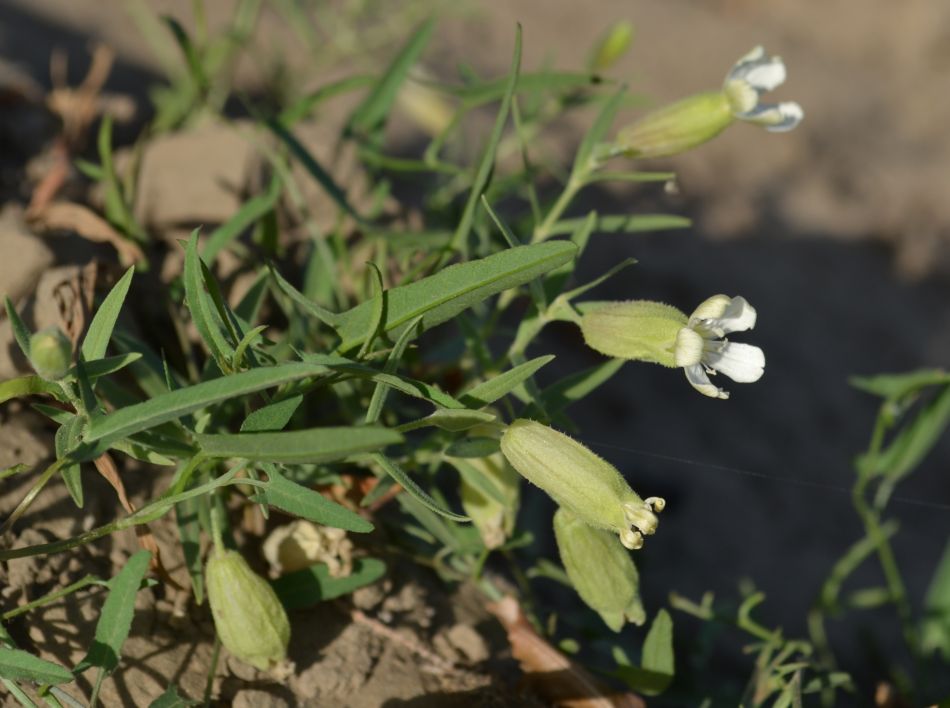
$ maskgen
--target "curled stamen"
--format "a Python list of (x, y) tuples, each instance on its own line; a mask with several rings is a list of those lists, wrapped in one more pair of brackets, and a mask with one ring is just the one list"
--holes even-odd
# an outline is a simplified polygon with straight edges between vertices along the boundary
[(638, 531), (630, 529), (625, 529), (620, 532), (619, 537), (621, 542), (624, 547), (630, 550), (637, 550), (643, 547), (644, 542), (643, 535)]
[(665, 509), (666, 503), (664, 498), (658, 497), (648, 497), (643, 501), (655, 512), (661, 512)]
[(636, 528), (644, 535), (652, 535), (656, 530), (658, 524), (658, 520), (651, 506), (645, 502), (634, 503), (628, 502), (623, 505), (623, 509), (624, 517), (630, 525)]

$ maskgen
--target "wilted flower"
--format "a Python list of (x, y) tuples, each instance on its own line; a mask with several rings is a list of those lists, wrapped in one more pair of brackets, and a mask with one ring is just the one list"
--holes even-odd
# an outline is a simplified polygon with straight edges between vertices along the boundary
[(265, 541), (262, 547), (263, 554), (270, 565), (274, 576), (297, 571), (317, 563), (326, 563), (329, 574), (333, 577), (346, 577), (352, 572), (352, 555), (353, 545), (345, 530), (315, 524), (305, 519), (298, 519), (274, 530)]
[(208, 600), (213, 614), (216, 631), (223, 645), (237, 658), (261, 670), (266, 670), (276, 666), (285, 659), (290, 637), (290, 629), (288, 617), (274, 590), (266, 580), (253, 572), (239, 552), (231, 550), (219, 551), (215, 548), (207, 562), (205, 573)]
[(643, 536), (654, 534), (658, 523), (656, 513), (665, 508), (665, 500), (656, 496), (644, 500), (632, 490), (617, 469), (584, 446), (565, 435), (535, 421), (519, 419), (509, 425), (501, 439), (501, 449), (507, 459), (519, 473), (551, 496), (558, 505), (570, 511), (589, 525), (616, 532), (625, 548), (636, 549), (643, 545)]
[(32, 366), (39, 376), (48, 381), (55, 381), (64, 377), (68, 371), (71, 363), (72, 351), (72, 343), (59, 328), (54, 326), (44, 329), (33, 334), (29, 341), (29, 359)]
[(569, 511), (562, 508), (557, 511), (554, 517), (554, 530), (561, 560), (574, 588), (585, 603), (600, 614), (605, 623), (614, 631), (620, 631), (626, 621), (642, 626), (646, 617), (639, 593), (639, 575), (630, 554), (618, 541), (617, 537), (607, 531), (590, 526)]
[(707, 299), (692, 313), (686, 326), (677, 334), (674, 352), (676, 365), (684, 367), (687, 378), (694, 388), (708, 396), (725, 399), (730, 395), (710, 382), (709, 375), (719, 371), (738, 383), (756, 382), (764, 374), (765, 358), (761, 348), (747, 344), (730, 342), (724, 338), (726, 334), (752, 329), (756, 321), (756, 311), (743, 297), (730, 297), (720, 294)]
[(643, 301), (592, 303), (582, 307), (580, 326), (587, 345), (608, 356), (656, 363), (669, 367), (683, 367), (690, 383), (698, 390), (708, 396), (725, 399), (729, 393), (712, 385), (708, 375), (720, 372), (738, 382), (755, 382), (764, 374), (765, 356), (759, 347), (721, 339), (727, 334), (752, 329), (756, 321), (756, 312), (742, 296), (732, 298), (720, 294), (707, 299), (688, 317), (678, 309), (662, 303)]
[(756, 123), (773, 132), (783, 132), (793, 129), (803, 119), (803, 110), (797, 102), (786, 102), (772, 104), (759, 102), (760, 96), (783, 83), (786, 76), (785, 66), (780, 57), (766, 57), (763, 47), (756, 47), (736, 63), (726, 77), (721, 90), (696, 94), (650, 113), (618, 133), (614, 146), (608, 151), (608, 155), (624, 154), (630, 157), (654, 158), (678, 154), (708, 141), (718, 135), (736, 120)]

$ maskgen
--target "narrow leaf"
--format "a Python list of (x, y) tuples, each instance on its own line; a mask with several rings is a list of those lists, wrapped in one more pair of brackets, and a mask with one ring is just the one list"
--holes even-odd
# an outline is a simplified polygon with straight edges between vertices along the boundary
[(185, 247), (184, 282), (188, 307), (196, 328), (202, 340), (220, 367), (225, 367), (232, 359), (234, 350), (224, 334), (225, 326), (217, 310), (211, 297), (206, 290), (202, 269), (203, 264), (198, 254), (198, 228), (192, 234)]
[(31, 335), (29, 330), (26, 326), (9, 297), (5, 296), (5, 308), (13, 330), (15, 340), (24, 357), (29, 361), (29, 343)]
[(525, 362), (501, 374), (475, 386), (459, 397), (464, 404), (470, 407), (483, 407), (499, 399), (511, 391), (537, 372), (541, 368), (554, 359), (554, 355), (546, 355)]
[(303, 378), (325, 374), (327, 367), (299, 362), (293, 362), (271, 367), (263, 367), (203, 382), (156, 396), (144, 402), (122, 408), (108, 415), (93, 418), (88, 425), (83, 441), (98, 444), (83, 452), (94, 456), (98, 454), (95, 450), (114, 441), (178, 418), (209, 405)]
[(81, 352), (83, 359), (87, 362), (98, 360), (104, 357), (118, 317), (129, 290), (135, 268), (130, 267), (123, 276), (110, 291), (97, 310), (90, 324), (82, 343)]
[(0, 647), (0, 676), (12, 680), (21, 680), (34, 681), (41, 684), (59, 684), (72, 681), (74, 677), (69, 670), (59, 665), (39, 658), (23, 650)]
[[(657, 214), (643, 214), (641, 215), (613, 215), (599, 216), (594, 227), (593, 231), (603, 233), (634, 233), (685, 228), (690, 226), (692, 221), (688, 218), (675, 215)], [(574, 233), (584, 222), (585, 218), (565, 219), (557, 222), (550, 231), (550, 235), (560, 235)]]
[(287, 425), (303, 399), (303, 395), (295, 395), (280, 401), (272, 403), (252, 412), (246, 417), (241, 426), (241, 432), (277, 431), (281, 430)]
[[(452, 265), (431, 276), (410, 284), (388, 290), (388, 312), (385, 325), (386, 333), (397, 337), (407, 325), (422, 316), (419, 331), (425, 331), (452, 318), (469, 307), (499, 292), (522, 284), (571, 260), (576, 252), (576, 247), (567, 241), (554, 241), (510, 249), (478, 260)], [(339, 315), (337, 326), (342, 341), (338, 349), (345, 352), (358, 346), (363, 342), (373, 314), (372, 303), (366, 302)]]
[(344, 507), (329, 500), (313, 490), (295, 483), (271, 470), (269, 474), (269, 480), (253, 500), (268, 505), (313, 522), (358, 533), (366, 533), (373, 530), (373, 525), (365, 519)]
[(445, 508), (424, 490), (398, 465), (383, 454), (376, 453), (371, 456), (372, 460), (378, 464), (381, 468), (401, 485), (411, 497), (428, 510), (440, 516), (456, 521), (470, 521), (469, 517), (457, 514)]
[(368, 585), (380, 579), (386, 573), (386, 566), (383, 561), (373, 558), (362, 558), (354, 561), (351, 573), (344, 577), (332, 577), (326, 564), (320, 563), (282, 576), (273, 581), (273, 586), (283, 605), (289, 610), (307, 608), (317, 603), (346, 595), (361, 587)]
[(234, 216), (211, 233), (202, 251), (202, 259), (207, 263), (213, 263), (219, 252), (226, 247), (247, 228), (258, 221), (274, 207), (282, 192), (283, 184), (278, 174), (274, 174), (266, 192), (254, 197), (244, 204)]
[(97, 667), (108, 674), (117, 667), (122, 647), (129, 633), (135, 609), (135, 596), (148, 569), (151, 556), (150, 551), (140, 551), (129, 558), (122, 570), (110, 582), (110, 591), (101, 611), (93, 642), (86, 656), (73, 670), (78, 674), (91, 667)]
[(209, 457), (220, 458), (234, 457), (248, 460), (281, 463), (310, 463), (325, 462), (342, 459), (351, 455), (371, 451), (402, 442), (402, 436), (393, 430), (375, 427), (328, 427), (305, 430), (272, 432), (247, 432), (235, 434), (212, 434), (195, 436), (201, 452)]

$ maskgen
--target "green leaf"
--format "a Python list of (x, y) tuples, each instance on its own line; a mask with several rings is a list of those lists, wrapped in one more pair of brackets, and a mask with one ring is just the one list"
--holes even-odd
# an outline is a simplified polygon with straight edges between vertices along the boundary
[(98, 360), (104, 357), (117, 320), (131, 284), (134, 268), (130, 267), (123, 276), (110, 291), (98, 308), (92, 320), (82, 343), (81, 352), (83, 359), (87, 362)]
[(565, 377), (543, 390), (541, 397), (539, 402), (531, 405), (521, 416), (531, 417), (529, 413), (545, 411), (552, 415), (563, 410), (573, 403), (584, 398), (591, 392), (609, 380), (624, 364), (626, 360), (618, 359), (612, 359), (598, 365)]
[(897, 401), (915, 393), (924, 388), (932, 386), (950, 383), (950, 373), (940, 369), (925, 369), (912, 372), (899, 374), (885, 374), (868, 377), (851, 377), (848, 382), (854, 387), (865, 392), (887, 399)]
[(13, 330), (15, 340), (24, 357), (29, 361), (29, 352), (30, 348), (29, 343), (31, 336), (29, 329), (26, 326), (9, 297), (5, 296), (5, 308)]
[(469, 196), (450, 244), (452, 249), (467, 252), (466, 241), (472, 225), (479, 200), (484, 192), (493, 171), (496, 152), (507, 121), (513, 94), (517, 86), (520, 68), (522, 47), (521, 28), (520, 23), (516, 28), (514, 53), (497, 116), (474, 179)]
[(950, 660), (950, 541), (948, 541), (943, 554), (933, 574), (925, 599), (923, 617), (921, 623), (921, 644), (924, 651), (928, 653), (940, 651), (945, 660)]
[(376, 427), (328, 427), (305, 430), (272, 432), (247, 432), (235, 434), (220, 434), (196, 435), (197, 442), (202, 453), (209, 457), (220, 458), (234, 457), (248, 460), (281, 463), (314, 463), (338, 460), (356, 454), (371, 451), (402, 442), (402, 437), (397, 431)]
[[(459, 313), (501, 291), (529, 282), (534, 278), (571, 260), (576, 252), (576, 247), (567, 241), (554, 241), (505, 250), (482, 259), (453, 265), (417, 282), (388, 290), (388, 312), (385, 325), (386, 333), (392, 337), (398, 337), (407, 326), (421, 316), (420, 331), (425, 331), (454, 317)], [(372, 303), (366, 302), (338, 316), (337, 329), (342, 341), (338, 350), (348, 351), (362, 344), (373, 314)]]
[(299, 362), (292, 362), (270, 367), (263, 367), (203, 382), (156, 396), (144, 402), (122, 408), (110, 414), (91, 418), (84, 437), (85, 446), (77, 460), (91, 459), (107, 449), (109, 443), (181, 417), (209, 405), (311, 376), (326, 374), (326, 367)]
[(171, 31), (185, 59), (192, 80), (202, 91), (208, 87), (208, 79), (197, 49), (185, 29), (177, 20), (170, 16), (163, 16), (163, 20)]
[(487, 457), (500, 451), (500, 447), (499, 440), (495, 438), (483, 437), (473, 437), (460, 439), (455, 441), (446, 449), (444, 454), (448, 457), (461, 458), (480, 458)]
[[(66, 423), (58, 428), (54, 438), (55, 450), (57, 459), (65, 457), (79, 443), (84, 420), (79, 415), (71, 415)], [(84, 504), (84, 496), (81, 478), (81, 465), (77, 463), (64, 466), (61, 471), (65, 485), (76, 506), (81, 509)]]
[(269, 480), (254, 498), (255, 501), (268, 505), (313, 522), (358, 533), (367, 533), (373, 530), (373, 525), (362, 517), (340, 505), (330, 501), (317, 492), (289, 480), (272, 470), (268, 470)]
[(525, 362), (501, 374), (475, 386), (459, 397), (464, 404), (470, 407), (483, 407), (501, 398), (532, 376), (541, 368), (554, 359), (554, 355), (546, 355)]
[(57, 664), (38, 658), (27, 652), (19, 649), (0, 647), (0, 676), (12, 680), (21, 680), (34, 681), (40, 684), (59, 684), (72, 681), (74, 677), (69, 670)]
[(622, 87), (605, 101), (600, 113), (590, 127), (578, 148), (572, 168), (571, 177), (576, 178), (584, 176), (591, 171), (592, 167), (590, 161), (595, 148), (603, 139), (605, 135), (612, 125), (617, 111), (621, 105), (626, 89)]
[[(634, 233), (685, 228), (689, 227), (693, 223), (690, 219), (676, 215), (656, 214), (644, 214), (640, 215), (609, 215), (597, 217), (593, 231), (603, 233)], [(550, 229), (550, 236), (574, 233), (585, 221), (586, 217), (560, 220)]]
[(330, 174), (310, 152), (292, 133), (288, 128), (275, 119), (269, 119), (265, 124), (287, 147), (290, 152), (325, 191), (330, 198), (342, 210), (346, 212), (359, 222), (364, 221), (348, 201), (345, 192), (335, 181)]
[(435, 427), (452, 432), (460, 432), (482, 424), (491, 423), (496, 420), (496, 416), (491, 413), (476, 410), (458, 409), (438, 409), (428, 416), (400, 425), (397, 429), (404, 432), (425, 427)]
[(201, 338), (220, 368), (226, 371), (228, 366), (234, 355), (234, 349), (225, 336), (225, 325), (218, 312), (211, 296), (206, 290), (205, 280), (203, 276), (203, 264), (198, 254), (198, 229), (194, 229), (185, 247), (184, 281), (187, 303), (192, 319)]
[(306, 312), (317, 318), (321, 322), (330, 326), (336, 327), (339, 317), (336, 313), (331, 312), (313, 302), (286, 280), (272, 265), (269, 270), (274, 282), (278, 288), (288, 296)]
[(283, 605), (289, 610), (307, 608), (317, 603), (346, 595), (361, 587), (374, 583), (386, 574), (386, 566), (383, 561), (373, 558), (362, 558), (354, 561), (351, 573), (344, 577), (334, 577), (330, 575), (327, 564), (321, 563), (281, 576), (272, 582), (273, 586)]
[(337, 95), (373, 85), (377, 81), (376, 77), (369, 75), (356, 75), (332, 82), (308, 94), (282, 112), (279, 117), (280, 123), (288, 127), (309, 115), (315, 107), (324, 101)]
[(279, 175), (275, 173), (266, 192), (256, 196), (245, 203), (234, 216), (211, 233), (202, 251), (202, 259), (207, 263), (213, 263), (218, 253), (247, 228), (258, 221), (271, 211), (282, 193), (283, 185)]
[(411, 497), (428, 510), (440, 516), (456, 521), (470, 521), (469, 517), (457, 514), (445, 508), (417, 484), (401, 467), (384, 455), (379, 453), (375, 453), (370, 456), (381, 468), (401, 485)]
[[(91, 383), (99, 378), (119, 371), (142, 358), (142, 354), (137, 352), (132, 352), (108, 357), (103, 357), (91, 362), (85, 362), (83, 366), (86, 376)], [(70, 375), (79, 376), (79, 365), (77, 364), (70, 368)]]
[(65, 397), (59, 385), (45, 380), (36, 375), (28, 375), (0, 382), (0, 405), (8, 400), (34, 395), (50, 394), (57, 398), (61, 399)]
[[(395, 371), (404, 353), (409, 341), (421, 318), (418, 318), (402, 332), (389, 354), (384, 367), (384, 373), (391, 374)], [(378, 421), (389, 392), (390, 386), (382, 381), (377, 384), (366, 413), (366, 423), (372, 424)]]
[(507, 498), (497, 483), (490, 479), (480, 470), (464, 459), (455, 458), (447, 460), (458, 472), (461, 478), (471, 487), (476, 490), (487, 499), (492, 499), (507, 509), (511, 504), (511, 499)]
[(98, 667), (100, 672), (111, 673), (118, 665), (122, 647), (129, 633), (135, 609), (135, 597), (148, 569), (151, 556), (150, 551), (139, 551), (129, 558), (122, 570), (110, 582), (110, 591), (101, 611), (94, 638), (85, 658), (73, 669), (77, 675), (92, 667)]
[(148, 708), (188, 708), (192, 706), (198, 705), (198, 702), (183, 698), (178, 693), (177, 689), (174, 685), (170, 685), (163, 694), (150, 703)]
[(267, 431), (280, 431), (287, 425), (303, 399), (303, 395), (295, 395), (280, 401), (274, 402), (252, 412), (246, 417), (241, 426), (241, 431), (245, 433)]
[(910, 423), (906, 424), (883, 452), (876, 458), (874, 467), (876, 471), (892, 481), (901, 479), (918, 465), (938, 441), (950, 421), (950, 385), (946, 385), (939, 394), (922, 409)]
[(671, 617), (665, 609), (661, 609), (657, 614), (644, 641), (641, 662), (641, 667), (629, 666), (620, 666), (614, 674), (632, 688), (647, 695), (657, 695), (666, 690), (674, 677), (673, 626)]
[(416, 63), (429, 42), (435, 23), (434, 19), (429, 19), (416, 30), (369, 93), (353, 112), (347, 124), (347, 132), (351, 134), (368, 135), (376, 132), (384, 125), (399, 90), (410, 70)]
[(208, 497), (190, 497), (178, 503), (175, 507), (177, 525), (186, 567), (190, 577), (195, 600), (198, 605), (202, 604), (204, 597), (204, 576), (202, 570), (201, 545), (201, 527), (200, 506), (208, 504)]

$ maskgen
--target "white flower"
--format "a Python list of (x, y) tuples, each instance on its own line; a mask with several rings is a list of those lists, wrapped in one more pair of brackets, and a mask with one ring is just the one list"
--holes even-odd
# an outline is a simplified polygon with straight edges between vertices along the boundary
[(738, 61), (726, 77), (723, 86), (723, 91), (728, 99), (735, 118), (764, 126), (768, 130), (774, 132), (784, 132), (794, 129), (803, 118), (803, 111), (800, 105), (794, 102), (785, 102), (774, 104), (759, 102), (760, 96), (782, 84), (786, 77), (785, 65), (779, 56), (767, 57), (762, 47), (758, 46)]
[(737, 382), (746, 383), (757, 381), (764, 373), (765, 359), (763, 351), (758, 347), (746, 344), (730, 342), (723, 337), (727, 334), (752, 329), (756, 321), (756, 311), (743, 297), (731, 298), (721, 294), (712, 297), (701, 303), (691, 315), (686, 326), (680, 329), (676, 337), (674, 356), (676, 365), (684, 367), (687, 378), (693, 387), (705, 395), (723, 399), (729, 398), (729, 394), (711, 383), (709, 374), (722, 373)]

